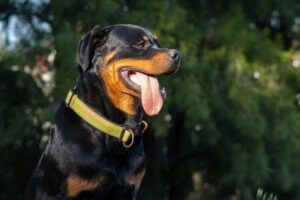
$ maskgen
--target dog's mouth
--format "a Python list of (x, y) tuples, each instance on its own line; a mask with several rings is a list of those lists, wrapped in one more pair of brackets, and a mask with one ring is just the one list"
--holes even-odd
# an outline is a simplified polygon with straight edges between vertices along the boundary
[(143, 72), (137, 71), (133, 69), (123, 68), (120, 72), (123, 79), (128, 88), (132, 89), (136, 92), (141, 94), (141, 99), (143, 108), (146, 114), (151, 116), (153, 115), (157, 115), (160, 111), (163, 105), (163, 97), (165, 97), (165, 91), (160, 89), (159, 83), (156, 77), (152, 75)]

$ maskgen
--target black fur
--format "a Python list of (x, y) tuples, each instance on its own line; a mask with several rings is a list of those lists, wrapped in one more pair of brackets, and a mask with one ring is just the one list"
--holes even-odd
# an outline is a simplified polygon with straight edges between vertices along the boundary
[[(91, 200), (95, 199), (106, 200), (131, 200), (135, 199), (138, 187), (134, 184), (130, 183), (125, 177), (141, 173), (145, 168), (145, 158), (141, 134), (136, 135), (133, 147), (126, 149), (119, 140), (99, 131), (91, 126), (82, 119), (62, 102), (55, 116), (54, 124), (50, 133), (49, 141), (33, 174), (28, 185), (25, 196), (25, 200), (65, 200), (69, 199), (84, 200)], [(142, 111), (139, 105), (137, 108), (137, 114), (133, 116), (125, 114), (113, 105), (104, 87), (103, 81), (98, 72), (97, 65), (106, 54), (110, 52), (115, 48), (120, 48), (120, 52), (115, 58), (126, 57), (146, 57), (158, 48), (157, 44), (153, 42), (154, 50), (138, 50), (131, 47), (141, 35), (149, 32), (145, 28), (129, 25), (116, 25), (103, 28), (96, 26), (93, 30), (83, 37), (79, 44), (77, 55), (80, 72), (76, 87), (76, 92), (79, 98), (95, 111), (111, 121), (136, 129), (141, 132), (140, 124), (142, 116)], [(106, 180), (97, 186), (90, 189), (80, 191), (74, 196), (68, 196), (68, 190), (67, 179), (73, 175), (83, 180), (92, 180), (96, 177)], [(110, 33), (110, 40), (107, 39)]]

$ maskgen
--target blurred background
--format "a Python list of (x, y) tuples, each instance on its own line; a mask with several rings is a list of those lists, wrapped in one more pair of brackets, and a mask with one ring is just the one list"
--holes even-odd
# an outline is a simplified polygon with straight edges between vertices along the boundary
[(70, 1), (54, 0), (0, 0), (0, 181), (0, 199), (18, 200), (23, 198), (24, 189), (47, 141), (54, 114), (58, 106), (64, 99), (68, 90), (74, 86), (77, 73), (75, 55), (79, 38), (97, 24), (104, 26), (117, 23), (131, 23), (147, 27), (157, 35), (162, 46), (179, 49), (182, 54), (182, 65), (177, 74), (171, 77), (160, 77), (161, 85), (166, 87), (168, 94), (163, 110), (159, 116), (146, 119), (150, 126), (144, 137), (147, 160), (147, 171), (139, 193), (139, 199), (148, 200), (255, 200), (258, 187), (277, 196), (279, 200), (300, 200), (300, 4), (299, 0), (235, 0), (155, 0), (151, 1), (141, 0), (74, 0)]

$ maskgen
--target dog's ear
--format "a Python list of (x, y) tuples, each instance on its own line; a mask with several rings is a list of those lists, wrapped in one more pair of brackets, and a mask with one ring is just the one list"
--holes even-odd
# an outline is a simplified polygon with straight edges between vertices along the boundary
[(93, 57), (94, 53), (95, 47), (98, 47), (104, 44), (107, 35), (109, 31), (109, 28), (102, 28), (98, 25), (97, 25), (89, 32), (84, 36), (81, 39), (78, 46), (77, 53), (77, 61), (79, 65), (79, 69), (81, 73), (87, 70), (91, 67), (91, 61)]

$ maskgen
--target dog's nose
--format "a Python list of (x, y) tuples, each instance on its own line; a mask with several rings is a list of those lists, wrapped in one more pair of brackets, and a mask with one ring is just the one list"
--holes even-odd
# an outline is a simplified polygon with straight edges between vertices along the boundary
[(168, 54), (173, 61), (178, 62), (180, 58), (180, 54), (179, 51), (176, 50), (176, 49), (173, 49), (169, 50)]
[(168, 49), (168, 54), (171, 60), (170, 66), (168, 71), (163, 74), (168, 75), (174, 74), (178, 69), (180, 64), (180, 54), (178, 50), (174, 49), (170, 49), (169, 51)]

